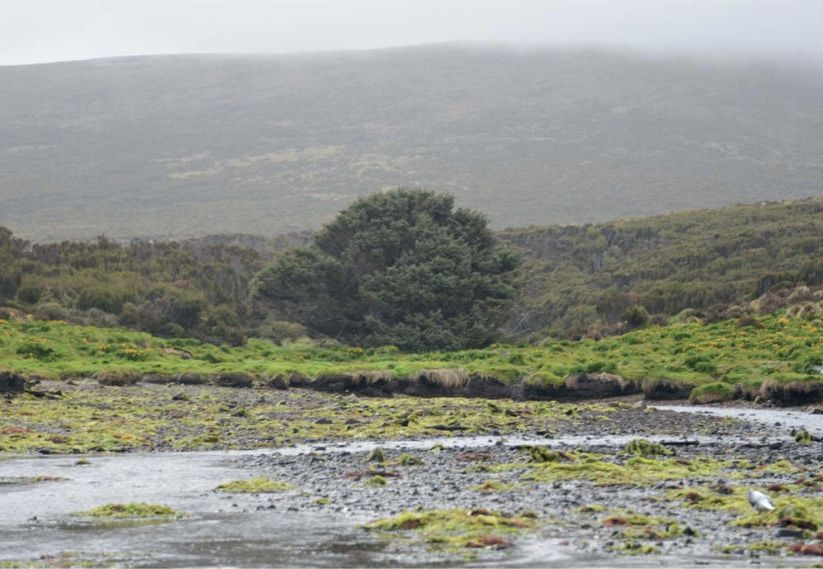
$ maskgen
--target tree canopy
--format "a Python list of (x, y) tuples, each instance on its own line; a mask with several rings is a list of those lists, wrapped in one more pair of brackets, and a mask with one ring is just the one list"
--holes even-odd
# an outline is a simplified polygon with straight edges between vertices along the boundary
[(368, 196), (356, 202), (319, 231), (312, 245), (286, 253), (275, 265), (261, 272), (257, 280), (256, 292), (259, 298), (269, 301), (284, 318), (302, 323), (311, 330), (343, 341), (367, 346), (394, 345), (404, 350), (453, 349), (483, 346), (493, 342), (515, 292), (511, 275), (519, 260), (512, 251), (499, 245), (481, 213), (454, 207), (454, 197), (416, 189), (402, 189)]

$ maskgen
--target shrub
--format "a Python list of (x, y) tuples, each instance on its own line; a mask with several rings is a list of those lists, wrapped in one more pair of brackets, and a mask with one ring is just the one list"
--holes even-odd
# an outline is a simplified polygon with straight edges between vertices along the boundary
[(32, 314), (37, 318), (43, 320), (68, 320), (69, 316), (69, 311), (58, 303), (54, 302), (45, 302), (34, 307)]
[(35, 304), (40, 301), (43, 291), (41, 287), (27, 286), (23, 286), (17, 289), (16, 294), (17, 299), (28, 304)]
[(97, 308), (106, 312), (115, 314), (120, 313), (127, 299), (121, 294), (113, 290), (105, 288), (84, 288), (79, 295), (77, 302), (77, 307), (82, 310), (87, 310), (93, 308)]
[(406, 350), (440, 349), (447, 350), (485, 346), (495, 340), (498, 328), (507, 316), (507, 308), (514, 295), (512, 273), (519, 260), (512, 252), (499, 246), (482, 215), (468, 210), (454, 209), (454, 198), (427, 191), (406, 189), (372, 195), (360, 200), (342, 212), (317, 234), (314, 245), (287, 253), (272, 267), (259, 274), (255, 289), (258, 297), (267, 301), (288, 319), (300, 322), (315, 332), (366, 346), (393, 345)]

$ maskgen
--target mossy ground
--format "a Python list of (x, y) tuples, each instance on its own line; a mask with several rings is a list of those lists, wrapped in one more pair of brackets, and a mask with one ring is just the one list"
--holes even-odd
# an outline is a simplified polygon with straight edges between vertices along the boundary
[(230, 493), (244, 493), (248, 494), (265, 493), (274, 493), (281, 492), (294, 488), (291, 484), (266, 478), (252, 478), (254, 479), (239, 480), (228, 482), (215, 487), (215, 491)]

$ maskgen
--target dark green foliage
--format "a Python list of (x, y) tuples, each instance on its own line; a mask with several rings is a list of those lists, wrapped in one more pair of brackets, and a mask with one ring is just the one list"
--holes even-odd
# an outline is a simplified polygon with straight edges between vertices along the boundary
[[(268, 255), (235, 245), (194, 241), (182, 243), (152, 243), (136, 241), (126, 247), (101, 237), (93, 243), (65, 242), (58, 244), (33, 244), (14, 238), (8, 230), (0, 227), (0, 302), (26, 310), (42, 320), (66, 319), (78, 323), (126, 326), (166, 336), (194, 336), (214, 342), (240, 343), (265, 323), (266, 314), (250, 304), (247, 293), (249, 282), (276, 246), (270, 243)], [(31, 357), (44, 357), (34, 348)]]
[(454, 210), (453, 197), (422, 190), (397, 190), (364, 198), (342, 212), (319, 232), (314, 245), (287, 254), (274, 266), (260, 274), (256, 294), (272, 303), (287, 319), (300, 322), (316, 332), (345, 341), (369, 346), (394, 345), (404, 350), (453, 349), (483, 346), (493, 341), (515, 291), (509, 276), (518, 263), (511, 251), (498, 247), (483, 215), (463, 209)]

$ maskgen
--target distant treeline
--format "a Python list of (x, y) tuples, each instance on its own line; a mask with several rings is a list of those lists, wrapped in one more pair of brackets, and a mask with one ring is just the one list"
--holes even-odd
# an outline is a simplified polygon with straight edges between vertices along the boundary
[[(522, 251), (525, 261), (520, 269), (521, 291), (503, 331), (510, 341), (538, 340), (549, 335), (566, 337), (615, 333), (694, 308), (706, 319), (739, 314), (750, 301), (775, 288), (823, 284), (823, 198), (780, 203), (759, 204), (581, 226), (553, 226), (507, 230), (497, 235)], [(303, 327), (287, 322), (252, 297), (254, 277), (284, 250), (310, 242), (310, 233), (298, 233), (271, 239), (242, 235), (228, 235), (178, 242), (135, 241), (124, 245), (102, 238), (96, 241), (30, 244), (0, 227), (0, 305), (41, 318), (99, 325), (118, 325), (168, 336), (192, 336), (212, 342), (237, 344), (254, 335), (280, 340), (305, 334)]]

